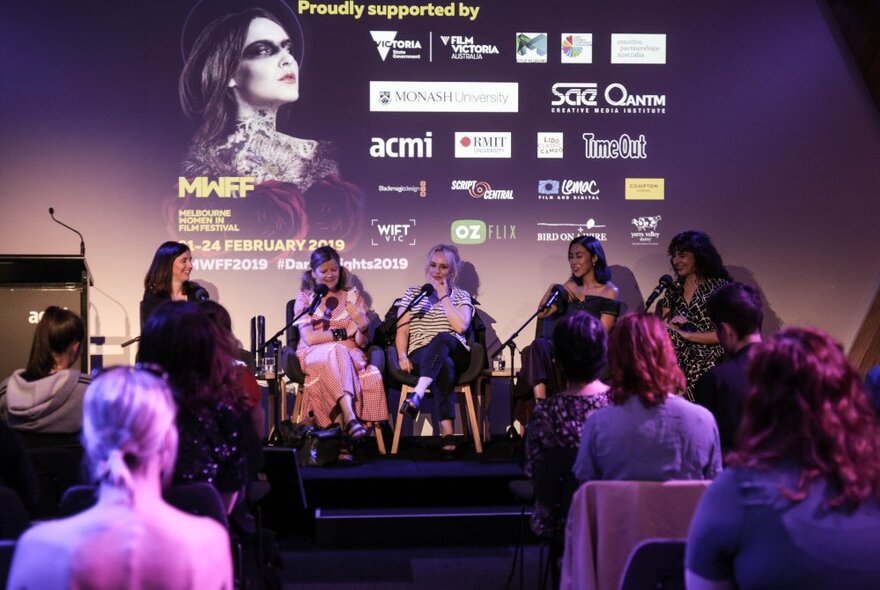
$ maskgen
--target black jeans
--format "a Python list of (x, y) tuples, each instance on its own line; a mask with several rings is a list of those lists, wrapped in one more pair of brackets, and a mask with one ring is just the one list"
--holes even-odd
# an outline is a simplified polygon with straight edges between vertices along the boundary
[(413, 351), (408, 355), (416, 373), (421, 377), (430, 377), (433, 381), (430, 388), (438, 400), (438, 407), (441, 420), (453, 420), (455, 416), (455, 404), (453, 395), (459, 376), (468, 368), (470, 361), (470, 351), (455, 337), (449, 333), (439, 333), (429, 343)]

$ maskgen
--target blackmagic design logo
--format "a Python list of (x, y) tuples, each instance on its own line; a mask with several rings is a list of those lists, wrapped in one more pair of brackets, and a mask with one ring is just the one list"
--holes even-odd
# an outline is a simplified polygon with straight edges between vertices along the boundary
[(457, 36), (459, 35), (447, 36), (441, 35), (440, 38), (443, 45), (451, 50), (450, 59), (457, 60), (482, 60), (486, 57), (490, 57), (499, 55), (499, 51), (497, 46), (493, 44), (481, 43), (476, 42), (474, 36)]
[(599, 195), (600, 191), (596, 180), (573, 179), (565, 179), (561, 180), (553, 179), (544, 179), (538, 181), (538, 200), (545, 201), (576, 201), (599, 200)]
[(537, 242), (569, 242), (574, 239), (581, 236), (591, 236), (602, 242), (607, 241), (608, 237), (605, 231), (595, 231), (601, 230), (607, 226), (599, 224), (592, 217), (582, 223), (560, 222), (537, 222)]
[(420, 41), (416, 39), (397, 39), (397, 31), (371, 31), (371, 35), (376, 45), (377, 50), (383, 62), (390, 54), (393, 59), (421, 59), (422, 46)]
[(482, 180), (453, 180), (450, 186), (450, 190), (457, 191), (467, 191), (470, 196), (475, 199), (492, 200), (514, 200), (513, 189), (493, 189), (491, 185), (487, 182)]

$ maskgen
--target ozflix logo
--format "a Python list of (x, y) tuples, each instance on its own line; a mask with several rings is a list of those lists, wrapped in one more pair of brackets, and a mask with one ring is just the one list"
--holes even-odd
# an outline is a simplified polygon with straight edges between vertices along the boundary
[(457, 244), (471, 245), (484, 243), (486, 241), (487, 229), (486, 223), (481, 220), (457, 220), (452, 222), (450, 232), (452, 241)]

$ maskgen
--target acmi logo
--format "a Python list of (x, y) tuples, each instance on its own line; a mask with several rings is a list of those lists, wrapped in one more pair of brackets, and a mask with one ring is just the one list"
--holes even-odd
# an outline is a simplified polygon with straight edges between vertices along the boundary
[(427, 131), (424, 138), (402, 137), (393, 138), (371, 137), (370, 156), (374, 158), (432, 158), (432, 131)]

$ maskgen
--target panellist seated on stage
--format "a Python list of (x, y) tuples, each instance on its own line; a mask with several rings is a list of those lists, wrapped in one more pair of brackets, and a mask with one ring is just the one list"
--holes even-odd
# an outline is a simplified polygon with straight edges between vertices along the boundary
[(860, 383), (859, 374), (848, 361), (840, 344), (816, 329), (788, 328), (755, 346), (748, 370), (749, 391), (735, 449), (727, 458), (728, 468), (714, 481), (701, 500), (690, 528), (686, 550), (687, 586), (691, 590), (773, 588), (826, 589), (880, 588), (880, 427), (879, 421)]
[(710, 412), (678, 395), (685, 389), (684, 376), (677, 363), (673, 347), (662, 320), (655, 315), (641, 314), (628, 314), (619, 319), (609, 335), (609, 366), (612, 405), (595, 412), (586, 419), (574, 472), (580, 481), (609, 480), (662, 481), (677, 479), (686, 480), (713, 479), (722, 469), (722, 460), (718, 428)]
[(193, 268), (191, 251), (186, 244), (174, 241), (167, 241), (160, 245), (156, 251), (144, 280), (144, 292), (140, 307), (140, 322), (142, 331), (147, 320), (158, 305), (167, 301), (196, 301), (207, 298), (207, 294), (201, 286), (189, 279)]
[(39, 524), (26, 532), (18, 542), (7, 588), (201, 588), (232, 589), (232, 569), (228, 534), (220, 524), (206, 517), (191, 516), (167, 504), (162, 497), (162, 486), (171, 476), (179, 437), (175, 426), (175, 405), (167, 382), (148, 371), (127, 367), (114, 367), (97, 377), (85, 395), (83, 439), (93, 476), (100, 486), (98, 504), (74, 517)]
[[(552, 285), (541, 299), (538, 318), (546, 328), (538, 335), (533, 343), (523, 349), (520, 378), (524, 385), (517, 389), (540, 403), (565, 387), (557, 366), (554, 362), (554, 345), (550, 339), (553, 324), (570, 314), (577, 312), (585, 312), (600, 320), (602, 327), (607, 331), (611, 329), (620, 312), (619, 290), (611, 281), (611, 274), (601, 243), (592, 236), (579, 236), (570, 242), (568, 249), (568, 259), (571, 275), (564, 285)], [(525, 424), (529, 421), (530, 408), (534, 404), (530, 402), (525, 404), (518, 404), (517, 418)]]
[[(303, 394), (303, 414), (321, 428), (327, 428), (339, 418), (343, 422), (344, 432), (349, 439), (360, 439), (368, 434), (367, 427), (361, 422), (373, 423), (388, 420), (387, 402), (381, 374), (378, 368), (370, 364), (363, 350), (368, 345), (368, 322), (366, 304), (356, 287), (350, 285), (349, 272), (341, 265), (339, 255), (333, 247), (323, 246), (313, 252), (310, 259), (310, 270), (303, 274), (300, 294), (295, 303), (295, 314), (306, 312), (298, 324), (300, 335), (296, 353), (305, 375)], [(344, 461), (352, 458), (347, 444), (342, 447), (339, 458)]]
[(180, 441), (173, 479), (174, 483), (209, 481), (219, 491), (227, 510), (231, 511), (248, 480), (248, 474), (256, 471), (256, 466), (248, 466), (247, 457), (259, 456), (259, 449), (249, 448), (259, 444), (247, 406), (248, 402), (239, 380), (233, 357), (228, 346), (224, 346), (214, 322), (195, 303), (171, 301), (158, 306), (143, 328), (138, 360), (160, 366), (167, 372), (178, 410), (176, 423), (180, 434)]
[(7, 421), (12, 428), (22, 432), (48, 434), (75, 434), (81, 431), (83, 397), (90, 378), (80, 372), (76, 366), (79, 361), (86, 332), (82, 320), (74, 312), (51, 305), (44, 312), (36, 328), (26, 369), (17, 370), (0, 385), (0, 419)]
[[(455, 411), (454, 393), (458, 377), (467, 369), (470, 362), (469, 346), (465, 336), (474, 314), (474, 308), (470, 294), (454, 285), (462, 263), (456, 247), (440, 243), (429, 250), (425, 272), (428, 283), (424, 287), (411, 286), (401, 299), (395, 343), (400, 370), (420, 376), (413, 390), (399, 411), (414, 419), (418, 416), (422, 400), (429, 388), (439, 401), (441, 449), (448, 457), (457, 452), (453, 434)], [(408, 312), (407, 307), (418, 299)]]

